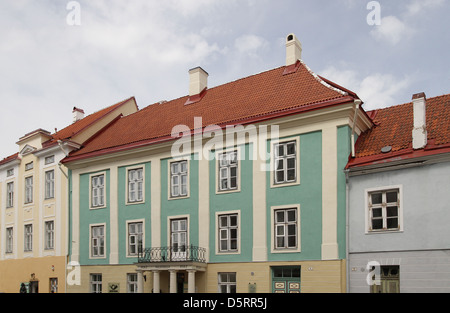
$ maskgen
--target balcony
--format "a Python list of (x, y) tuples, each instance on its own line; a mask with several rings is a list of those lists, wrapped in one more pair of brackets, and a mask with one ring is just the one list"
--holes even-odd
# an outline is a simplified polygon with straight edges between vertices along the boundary
[(158, 263), (181, 262), (206, 263), (206, 250), (207, 249), (191, 245), (187, 246), (178, 246), (174, 245), (174, 246), (165, 247), (147, 248), (140, 250), (138, 254), (138, 263)]

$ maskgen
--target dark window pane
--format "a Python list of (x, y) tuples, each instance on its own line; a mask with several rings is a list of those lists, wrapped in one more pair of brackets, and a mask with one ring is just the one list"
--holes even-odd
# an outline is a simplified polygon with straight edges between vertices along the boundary
[(376, 230), (377, 229), (382, 229), (383, 224), (382, 219), (373, 219), (372, 222), (372, 229)]
[(381, 204), (382, 202), (382, 193), (373, 193), (372, 195), (371, 193), (372, 204)]
[(397, 191), (393, 191), (395, 192), (387, 192), (386, 195), (387, 203), (397, 202), (397, 195), (398, 195)]
[(388, 218), (387, 221), (387, 228), (390, 229), (398, 228), (398, 218)]
[(381, 217), (382, 215), (382, 209), (380, 208), (373, 208), (372, 211), (372, 215), (374, 218), (377, 217)]
[(394, 217), (398, 216), (398, 207), (394, 206), (395, 207), (387, 207), (387, 217)]

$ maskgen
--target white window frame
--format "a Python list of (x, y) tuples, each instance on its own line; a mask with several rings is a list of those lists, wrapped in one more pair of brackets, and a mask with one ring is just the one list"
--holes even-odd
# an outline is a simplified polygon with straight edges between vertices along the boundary
[(44, 165), (46, 165), (53, 164), (55, 161), (55, 155), (53, 155), (45, 157), (44, 161)]
[[(139, 238), (141, 241), (141, 245), (143, 250), (145, 247), (145, 224), (143, 219), (141, 220), (126, 221), (126, 226), (127, 236), (126, 251), (127, 257), (134, 257), (138, 256), (139, 250)], [(132, 224), (136, 225), (141, 224), (141, 232), (139, 233), (131, 234), (130, 231), (130, 225), (133, 225)], [(132, 245), (135, 245), (135, 252), (132, 252), (131, 250)], [(138, 240), (134, 242), (133, 244), (132, 242), (133, 238)]]
[(5, 253), (8, 254), (12, 254), (14, 251), (14, 227), (10, 226), (12, 227), (6, 227), (6, 232), (5, 236), (6, 238), (6, 242)]
[[(234, 192), (240, 191), (240, 148), (232, 148), (224, 151), (220, 151), (216, 153), (217, 167), (217, 176), (216, 187), (217, 193), (221, 193)], [(236, 186), (231, 188), (231, 183), (233, 176), (236, 180)], [(222, 187), (222, 181), (226, 181), (229, 187), (225, 188)], [(230, 175), (233, 168), (235, 168), (236, 172), (235, 176)], [(235, 156), (234, 164), (232, 161), (231, 155)]]
[(8, 169), (7, 172), (7, 177), (15, 176), (14, 175), (14, 168), (10, 168), (12, 169)]
[[(292, 205), (287, 205), (277, 206), (271, 207), (271, 253), (292, 253), (301, 252), (301, 231), (300, 204), (294, 204)], [(296, 239), (296, 244), (293, 248), (285, 245), (284, 247), (279, 247), (277, 243), (277, 237), (281, 236), (277, 230), (277, 226), (284, 226), (284, 237), (286, 243), (287, 235), (286, 230), (286, 226), (294, 224), (295, 223), (296, 227), (295, 231)], [(287, 211), (290, 210), (295, 210), (296, 222), (276, 222), (276, 213), (280, 211)]]
[[(190, 164), (189, 160), (173, 160), (168, 162), (169, 186), (168, 193), (169, 199), (179, 199), (188, 198), (190, 194), (190, 188), (189, 184), (190, 176), (189, 172), (190, 168)], [(183, 187), (182, 181), (184, 176), (186, 181), (185, 186), (186, 192), (182, 194), (181, 190)], [(174, 173), (172, 171), (173, 165), (178, 164), (179, 170)], [(186, 167), (186, 171), (181, 170), (183, 163)], [(174, 183), (176, 179), (178, 181), (175, 185)], [(175, 187), (178, 187), (178, 191), (177, 193)]]
[(6, 207), (7, 208), (13, 208), (14, 206), (14, 181), (10, 181), (12, 182), (7, 182), (6, 187), (7, 185)]
[[(218, 293), (231, 293), (231, 288), (234, 287), (234, 291), (237, 292), (237, 273), (235, 272), (219, 272), (218, 275)], [(222, 287), (223, 287), (227, 288), (225, 292), (223, 292)]]
[[(365, 190), (365, 228), (366, 234), (388, 233), (397, 232), (403, 232), (403, 185), (393, 185), (382, 187), (370, 188)], [(397, 208), (398, 228), (387, 228), (387, 208), (393, 205), (396, 204)], [(374, 207), (376, 209), (381, 209), (381, 217), (383, 225), (382, 229), (372, 229), (372, 216)], [(396, 191), (397, 191), (397, 203), (387, 203), (386, 197), (386, 193)], [(371, 195), (375, 193), (382, 193), (382, 203), (373, 205), (372, 206)]]
[(45, 199), (53, 199), (55, 196), (55, 170), (52, 169), (52, 170), (45, 171)]
[(25, 171), (28, 171), (34, 169), (34, 162), (32, 161), (26, 164), (25, 165)]
[(34, 181), (33, 176), (27, 176), (29, 177), (25, 177), (25, 195), (24, 204), (29, 204), (33, 203), (33, 187)]
[[(271, 185), (272, 188), (277, 187), (282, 187), (296, 185), (300, 184), (300, 139), (297, 135), (297, 137), (288, 138), (272, 141), (270, 145), (271, 149), (271, 169), (270, 173)], [(287, 180), (288, 170), (288, 159), (294, 159), (295, 168), (293, 169), (295, 174), (295, 179)], [(282, 161), (283, 167), (284, 178), (281, 182), (277, 180), (277, 168), (278, 161)], [(295, 148), (295, 154), (287, 154), (287, 146), (291, 143), (293, 143)], [(277, 147), (282, 144), (285, 154), (286, 155), (280, 156)]]
[(24, 225), (24, 252), (32, 252), (33, 250), (33, 224), (28, 224)]
[[(90, 292), (93, 293), (102, 293), (102, 274), (100, 273), (91, 273), (90, 276)], [(101, 279), (98, 279), (99, 278)]]
[(44, 249), (47, 250), (52, 250), (54, 249), (55, 239), (55, 224), (53, 220), (49, 221), (45, 221), (44, 226), (45, 235), (44, 233), (45, 246)]
[[(240, 252), (241, 232), (241, 228), (240, 211), (223, 211), (221, 212), (216, 212), (216, 223), (217, 227), (216, 236), (216, 254), (222, 255), (229, 254), (239, 254)], [(226, 217), (228, 223), (231, 216), (236, 216), (236, 225), (232, 226), (222, 227), (221, 224), (221, 218)], [(231, 249), (230, 232), (231, 229), (236, 229), (237, 236), (236, 241), (236, 249)], [(221, 240), (227, 240), (227, 250), (222, 250), (221, 244)], [(223, 238), (222, 230), (226, 232), (226, 238)]]
[[(91, 259), (102, 259), (106, 258), (107, 253), (106, 252), (107, 243), (106, 242), (106, 224), (93, 224), (89, 225), (89, 239), (90, 237), (89, 246), (89, 254)], [(97, 236), (97, 234), (94, 238), (94, 229), (98, 229), (96, 228), (102, 228), (103, 232), (102, 236)], [(103, 253), (102, 255), (100, 248), (101, 250), (102, 246), (98, 244), (99, 240), (102, 240), (103, 244)], [(95, 253), (94, 249), (98, 249), (96, 253)]]
[[(89, 194), (90, 208), (92, 209), (96, 209), (105, 208), (106, 206), (106, 172), (102, 172), (98, 173), (92, 174), (89, 177)], [(99, 177), (103, 177), (103, 185), (95, 184), (94, 186), (94, 180)], [(101, 191), (101, 194), (98, 194), (99, 191)], [(94, 202), (95, 200), (95, 204), (94, 206)]]
[(138, 293), (138, 274), (136, 273), (127, 273), (127, 293)]
[[(126, 204), (134, 204), (141, 203), (145, 202), (145, 169), (144, 165), (139, 167), (135, 167), (127, 168), (126, 171), (127, 178), (126, 179), (127, 184), (126, 193)], [(141, 178), (133, 176), (133, 179), (131, 179), (130, 174), (141, 171)], [(140, 190), (140, 196), (139, 193), (139, 188)], [(135, 189), (132, 191), (133, 187)]]

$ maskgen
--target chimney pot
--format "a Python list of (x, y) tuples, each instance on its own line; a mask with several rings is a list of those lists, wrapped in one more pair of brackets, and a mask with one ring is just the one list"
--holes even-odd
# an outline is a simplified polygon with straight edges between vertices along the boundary
[(426, 117), (426, 95), (422, 92), (423, 93), (414, 94), (412, 98), (413, 106), (413, 115), (414, 125), (412, 133), (413, 148), (415, 150), (424, 148), (427, 144), (427, 140)]
[(84, 114), (85, 114), (84, 110), (80, 109), (81, 108), (74, 107), (73, 110), (73, 121), (74, 123), (84, 118)]
[(286, 38), (286, 66), (288, 66), (296, 64), (298, 60), (300, 60), (302, 56), (302, 46), (295, 34), (291, 33)]
[(190, 70), (189, 71), (190, 82), (189, 85), (189, 96), (193, 96), (198, 95), (206, 88), (207, 88), (207, 83), (209, 74), (203, 69), (201, 67), (197, 67)]

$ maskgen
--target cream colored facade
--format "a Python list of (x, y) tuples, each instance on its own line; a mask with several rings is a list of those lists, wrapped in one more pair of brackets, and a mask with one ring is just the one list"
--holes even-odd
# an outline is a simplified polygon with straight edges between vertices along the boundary
[(66, 287), (68, 244), (68, 205), (69, 199), (68, 170), (61, 162), (67, 155), (100, 131), (120, 115), (125, 116), (137, 111), (137, 105), (133, 97), (86, 117), (74, 108), (74, 123), (54, 135), (42, 129), (30, 132), (18, 140), (19, 153), (0, 162), (0, 292), (13, 293), (19, 292), (23, 282), (28, 287), (28, 292), (48, 293), (52, 292), (65, 293)]
[(64, 168), (60, 168), (58, 163), (66, 155), (59, 146), (42, 150), (42, 143), (49, 139), (50, 134), (42, 130), (38, 130), (21, 138), (18, 143), (20, 152), (17, 159), (2, 166), (1, 171), (1, 227), (0, 272), (2, 276), (0, 280), (0, 292), (19, 292), (22, 283), (37, 285), (39, 292), (65, 292), (65, 269), (67, 250), (67, 222), (68, 182)]

